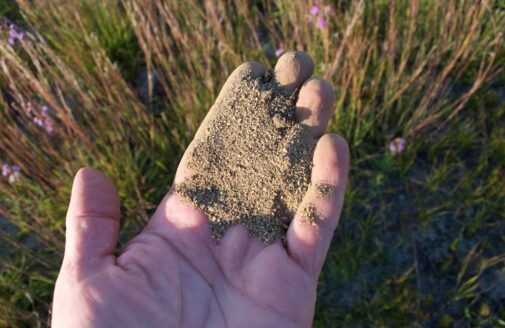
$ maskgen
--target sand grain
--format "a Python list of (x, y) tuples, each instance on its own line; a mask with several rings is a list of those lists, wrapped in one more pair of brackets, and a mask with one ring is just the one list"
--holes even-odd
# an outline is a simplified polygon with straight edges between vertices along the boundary
[(295, 94), (286, 94), (268, 74), (258, 79), (245, 78), (239, 79), (229, 90), (226, 97), (214, 106), (211, 118), (206, 124), (205, 129), (194, 142), (189, 154), (188, 165), (196, 174), (177, 186), (175, 190), (194, 206), (204, 211), (209, 218), (215, 239), (220, 239), (228, 227), (238, 223), (244, 224), (250, 232), (266, 243), (271, 243), (277, 240), (285, 240), (286, 230), (310, 184), (310, 177), (315, 141), (308, 133), (306, 126), (295, 122)]

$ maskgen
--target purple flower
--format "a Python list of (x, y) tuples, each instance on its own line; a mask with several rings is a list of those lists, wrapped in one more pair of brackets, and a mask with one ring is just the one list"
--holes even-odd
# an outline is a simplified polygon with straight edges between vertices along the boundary
[(37, 126), (43, 128), (46, 132), (51, 133), (54, 131), (53, 124), (53, 120), (45, 115), (44, 114), (45, 118), (42, 118), (44, 119), (37, 117), (33, 118), (33, 123)]
[(2, 176), (7, 177), (9, 183), (15, 183), (20, 177), (20, 169), (17, 165), (9, 166), (9, 165), (5, 163), (1, 165), (2, 172)]
[(327, 25), (326, 19), (324, 17), (320, 16), (319, 16), (317, 20), (316, 24), (319, 29), (324, 29)]
[(12, 184), (18, 181), (20, 176), (20, 173), (18, 172), (14, 172), (8, 177), (8, 181), (11, 185)]
[(310, 10), (310, 14), (312, 15), (316, 15), (320, 13), (320, 9), (318, 5), (313, 5)]
[(328, 15), (332, 15), (333, 13), (333, 8), (331, 5), (327, 5), (323, 7), (322, 6), (322, 1), (315, 1), (311, 8), (310, 7), (309, 13), (307, 16), (307, 24), (311, 24), (315, 22), (316, 27), (321, 30), (326, 28), (328, 24), (326, 19), (325, 16)]
[(9, 26), (9, 34), (8, 43), (12, 46), (15, 44), (16, 40), (23, 40), (24, 38), (25, 33), (23, 32), (18, 32), (17, 29), (18, 27), (14, 24), (11, 23)]
[(284, 53), (284, 49), (281, 47), (279, 48), (275, 51), (275, 56), (278, 57), (279, 57)]
[(400, 154), (404, 151), (406, 143), (406, 141), (404, 138), (398, 137), (391, 141), (388, 146), (389, 150), (393, 155)]
[(47, 133), (51, 133), (54, 131), (53, 122), (53, 121), (50, 116), (50, 110), (49, 106), (45, 105), (43, 106), (42, 107), (41, 116), (34, 116), (32, 120), (35, 125), (44, 129)]
[(10, 175), (11, 171), (11, 167), (8, 164), (4, 163), (4, 165), (3, 163), (1, 167), (2, 175), (2, 176), (6, 177), (6, 176)]
[(46, 132), (51, 133), (53, 132), (53, 123), (51, 119), (50, 118), (46, 118), (44, 121), (43, 127), (45, 128)]
[(49, 115), (49, 111), (50, 113), (49, 107), (47, 105), (43, 105), (45, 106), (42, 106), (42, 115), (46, 117), (50, 116)]
[(41, 119), (37, 117), (33, 118), (33, 120), (34, 124), (40, 127), (42, 127), (44, 124), (42, 120), (43, 119)]

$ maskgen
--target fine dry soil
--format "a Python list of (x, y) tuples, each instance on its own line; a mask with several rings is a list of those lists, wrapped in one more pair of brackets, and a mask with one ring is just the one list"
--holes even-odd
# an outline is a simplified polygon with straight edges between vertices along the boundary
[[(267, 244), (280, 240), (285, 241), (286, 231), (302, 200), (309, 187), (312, 161), (316, 140), (309, 135), (306, 126), (295, 121), (295, 108), (296, 92), (288, 93), (277, 84), (270, 73), (255, 79), (247, 77), (237, 79), (225, 98), (214, 106), (212, 117), (205, 127), (203, 133), (199, 133), (188, 153), (187, 166), (196, 173), (176, 186), (175, 190), (195, 207), (203, 211), (209, 217), (214, 239), (219, 241), (228, 227), (240, 223), (245, 225), (251, 233)], [(317, 214), (313, 206), (308, 205), (302, 213), (306, 219), (316, 222)], [(315, 191), (324, 194), (329, 192), (325, 186), (318, 186)]]

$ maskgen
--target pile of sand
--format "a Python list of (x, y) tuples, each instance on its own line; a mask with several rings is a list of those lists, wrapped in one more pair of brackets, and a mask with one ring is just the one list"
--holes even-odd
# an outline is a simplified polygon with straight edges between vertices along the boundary
[(309, 135), (306, 126), (295, 122), (295, 94), (289, 94), (279, 87), (269, 73), (258, 79), (247, 78), (239, 79), (231, 89), (228, 98), (221, 101), (214, 108), (215, 113), (202, 135), (198, 137), (189, 153), (188, 165), (197, 174), (176, 186), (175, 191), (197, 208), (203, 210), (210, 219), (214, 239), (220, 239), (228, 227), (241, 222), (255, 235), (266, 243), (271, 243), (279, 239), (285, 240), (286, 231), (309, 186), (313, 154), (316, 141)]

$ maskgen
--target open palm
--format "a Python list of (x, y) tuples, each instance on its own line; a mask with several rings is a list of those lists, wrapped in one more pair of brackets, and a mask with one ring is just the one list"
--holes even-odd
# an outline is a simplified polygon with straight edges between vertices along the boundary
[[(313, 318), (318, 277), (340, 214), (348, 169), (348, 152), (346, 142), (336, 135), (322, 135), (329, 119), (333, 105), (332, 89), (324, 80), (308, 79), (312, 73), (314, 63), (304, 53), (289, 53), (281, 58), (275, 68), (275, 79), (287, 89), (301, 88), (297, 105), (297, 119), (309, 127), (314, 137), (319, 139), (313, 161), (312, 181), (328, 184), (335, 188), (334, 195), (324, 198), (308, 193), (303, 201), (313, 203), (322, 219), (316, 227), (297, 214), (289, 227), (286, 247), (280, 241), (268, 246), (249, 234), (242, 225), (232, 227), (217, 245), (212, 241), (210, 227), (205, 215), (185, 204), (177, 194), (168, 193), (141, 234), (131, 240), (118, 256), (113, 255), (119, 232), (119, 199), (113, 184), (100, 172), (91, 168), (80, 169), (75, 179), (67, 219), (65, 256), (55, 289), (52, 325), (56, 327), (309, 327)], [(227, 92), (234, 79), (263, 74), (263, 67), (256, 63), (247, 63), (237, 68), (223, 88), (218, 100)], [(174, 183), (178, 183), (192, 174), (182, 159)], [(212, 108), (205, 121), (215, 118)]]

